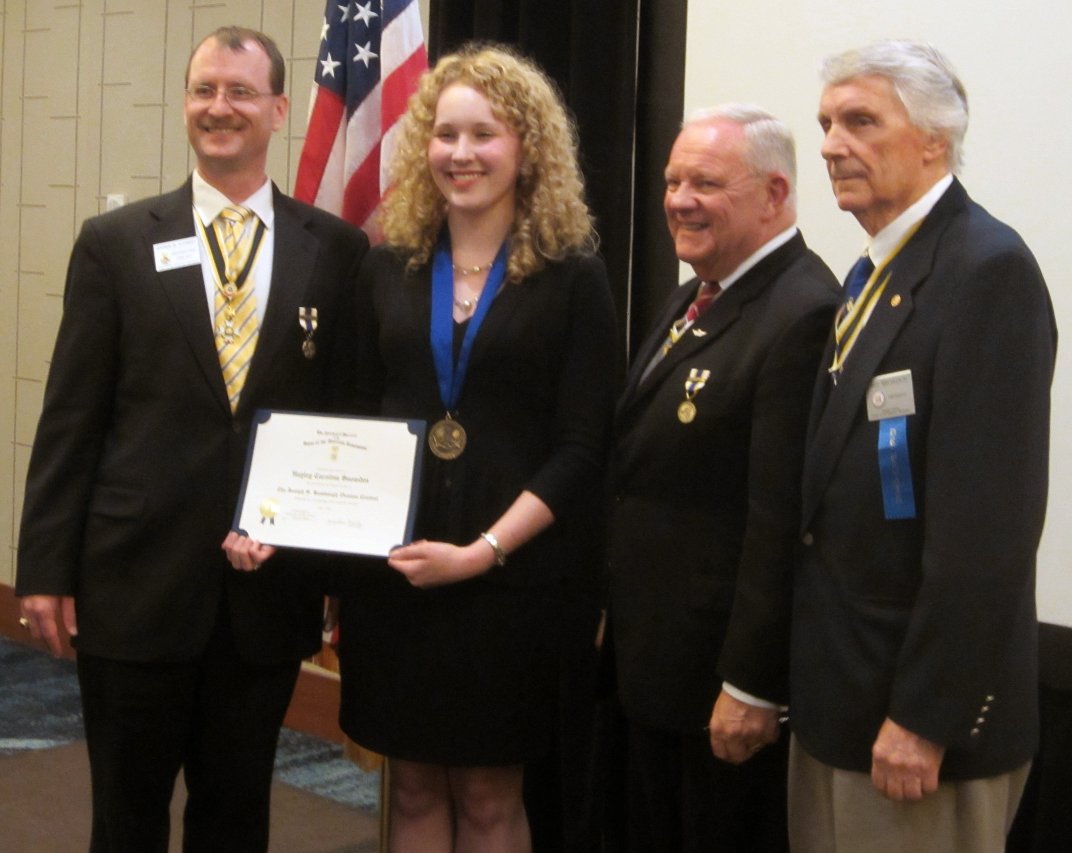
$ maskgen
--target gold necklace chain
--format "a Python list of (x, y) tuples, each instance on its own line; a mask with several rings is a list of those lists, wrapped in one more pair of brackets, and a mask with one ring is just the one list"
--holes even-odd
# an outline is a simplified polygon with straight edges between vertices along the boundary
[(456, 274), (462, 276), (474, 275), (489, 270), (495, 261), (490, 262), (470, 267), (459, 266), (452, 263), (452, 271)]

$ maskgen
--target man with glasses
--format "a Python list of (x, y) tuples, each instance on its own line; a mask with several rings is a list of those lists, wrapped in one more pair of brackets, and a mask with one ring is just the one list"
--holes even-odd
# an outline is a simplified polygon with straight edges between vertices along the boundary
[(193, 50), (187, 70), (184, 119), (197, 170), (180, 189), (86, 221), (72, 252), (66, 283), (64, 309), (29, 470), (19, 546), (17, 584), (24, 624), (56, 654), (62, 653), (62, 623), (78, 652), (78, 667), (93, 789), (92, 851), (167, 851), (170, 800), (179, 769), (185, 770), (184, 850), (260, 851), (267, 849), (269, 796), (276, 741), (302, 659), (319, 647), (322, 602), (304, 567), (283, 553), (258, 572), (235, 573), (221, 550), (236, 505), (252, 416), (258, 408), (321, 410), (333, 408), (346, 392), (352, 359), (350, 291), (368, 242), (360, 230), (282, 195), (265, 174), (269, 141), (287, 117), (283, 59), (271, 38), (251, 30), (229, 26), (212, 33)]

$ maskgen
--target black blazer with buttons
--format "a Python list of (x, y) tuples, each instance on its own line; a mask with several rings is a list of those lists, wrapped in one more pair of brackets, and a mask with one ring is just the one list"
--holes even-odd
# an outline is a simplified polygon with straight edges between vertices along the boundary
[[(958, 779), (995, 775), (1016, 768), (1032, 758), (1037, 742), (1037, 632), (1034, 583), (1035, 557), (1046, 506), (1050, 391), (1057, 333), (1048, 293), (1035, 259), (1017, 234), (970, 200), (960, 183), (954, 181), (888, 268), (891, 280), (834, 386), (824, 369), (815, 388), (803, 482), (803, 554), (796, 581), (792, 650), (792, 715), (795, 734), (813, 757), (838, 768), (869, 772), (872, 744), (885, 717), (946, 748), (941, 778)], [(907, 440), (917, 517), (906, 520), (885, 519), (877, 454), (879, 424), (869, 420), (864, 399), (874, 376), (911, 370), (916, 413), (907, 417)]]
[[(808, 408), (813, 378), (838, 297), (837, 280), (797, 233), (726, 290), (642, 382), (640, 377), (677, 317), (683, 315), (699, 284), (688, 282), (671, 295), (649, 338), (640, 349), (616, 413), (611, 486), (609, 561), (609, 616), (620, 697), (629, 718), (653, 727), (697, 735), (708, 721), (723, 678), (744, 690), (770, 700), (787, 700), (788, 628), (792, 559), (799, 521), (799, 483)], [(711, 371), (705, 387), (695, 395), (696, 420), (683, 425), (677, 414), (691, 369)]]
[[(189, 661), (205, 648), (225, 594), (238, 651), (251, 661), (283, 661), (306, 655), (318, 647), (322, 598), (304, 573), (309, 555), (282, 552), (253, 574), (233, 571), (219, 548), (233, 519), (255, 409), (323, 410), (352, 388), (353, 349), (352, 288), (368, 244), (365, 235), (337, 218), (274, 192), (274, 258), (271, 290), (248, 379), (235, 414), (230, 411), (219, 366), (200, 264), (156, 272), (153, 245), (195, 236), (190, 181), (178, 190), (87, 220), (73, 248), (66, 283), (63, 314), (29, 468), (18, 551), (17, 594), (75, 595), (79, 631), (76, 648), (92, 655), (136, 661)], [(317, 307), (316, 357), (304, 358), (298, 308)]]

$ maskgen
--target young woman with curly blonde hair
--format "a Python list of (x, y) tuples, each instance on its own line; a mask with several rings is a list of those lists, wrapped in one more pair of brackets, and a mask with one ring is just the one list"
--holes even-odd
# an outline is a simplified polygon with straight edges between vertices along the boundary
[(429, 425), (414, 542), (394, 550), (388, 560), (363, 562), (352, 575), (341, 600), (342, 727), (355, 741), (390, 757), (389, 809), (392, 850), (524, 851), (532, 845), (522, 798), (522, 765), (547, 753), (555, 720), (564, 585), (594, 534), (581, 520), (596, 501), (617, 375), (615, 317), (577, 162), (576, 136), (554, 87), (534, 64), (501, 47), (475, 46), (439, 60), (411, 99), (392, 168), (396, 186), (384, 204), (385, 245), (369, 253), (358, 285), (359, 411), (388, 417), (424, 419)]

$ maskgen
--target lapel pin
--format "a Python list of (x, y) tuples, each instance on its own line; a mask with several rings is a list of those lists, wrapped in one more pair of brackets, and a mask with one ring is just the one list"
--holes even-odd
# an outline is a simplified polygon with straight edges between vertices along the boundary
[(892, 307), (898, 307), (901, 302), (901, 295), (895, 295), (891, 297), (890, 303)]

